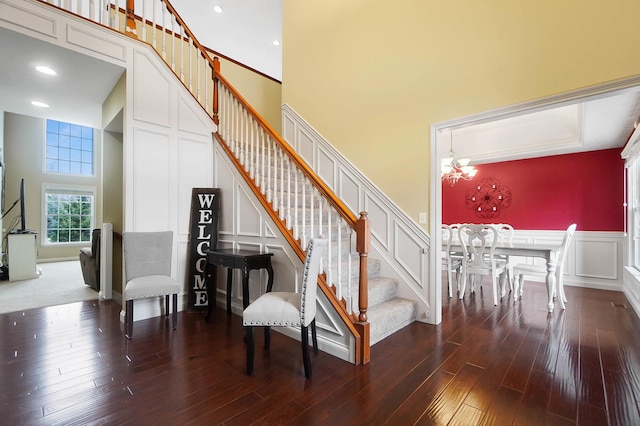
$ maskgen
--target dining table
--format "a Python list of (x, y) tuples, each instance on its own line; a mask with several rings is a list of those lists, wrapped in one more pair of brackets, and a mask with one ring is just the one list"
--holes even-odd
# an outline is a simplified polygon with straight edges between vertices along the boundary
[[(532, 242), (497, 242), (493, 254), (500, 255), (543, 258), (546, 262), (547, 275), (545, 279), (548, 295), (548, 311), (553, 312), (555, 306), (554, 302), (554, 298), (556, 282), (556, 272), (558, 255), (561, 248), (561, 244)], [(449, 250), (453, 252), (463, 252), (462, 246), (459, 241), (452, 241), (449, 246)], [(561, 309), (565, 309), (565, 304), (562, 297), (558, 297)], [(443, 249), (446, 249), (446, 242), (443, 242)]]

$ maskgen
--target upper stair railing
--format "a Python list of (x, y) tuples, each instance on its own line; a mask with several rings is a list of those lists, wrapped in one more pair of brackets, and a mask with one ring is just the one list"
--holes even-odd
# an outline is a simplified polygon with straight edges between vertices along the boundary
[[(311, 169), (220, 73), (220, 62), (203, 47), (167, 0), (143, 0), (137, 11), (133, 0), (38, 0), (135, 38), (152, 46), (217, 125), (217, 132), (213, 135), (227, 153), (301, 260), (305, 257), (304, 250), (310, 238), (321, 236), (330, 242), (324, 274), (319, 280), (321, 288), (354, 336), (356, 364), (367, 364), (370, 358), (369, 324), (367, 319), (368, 299), (367, 273), (370, 232), (366, 213), (362, 212), (357, 218)], [(359, 260), (359, 267), (353, 269), (352, 260)]]

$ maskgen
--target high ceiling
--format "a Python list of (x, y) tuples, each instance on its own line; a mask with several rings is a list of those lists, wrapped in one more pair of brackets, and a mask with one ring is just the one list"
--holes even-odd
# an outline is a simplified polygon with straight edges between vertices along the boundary
[[(475, 164), (574, 152), (603, 149), (623, 146), (640, 114), (640, 88), (633, 88), (584, 100), (578, 103), (501, 120), (495, 120), (472, 126), (466, 125), (454, 129), (452, 141), (446, 138), (440, 151), (444, 157), (452, 146), (458, 157), (470, 157)], [(54, 118), (96, 127), (100, 126), (97, 112), (124, 70), (120, 67), (68, 51), (0, 27), (0, 75), (0, 110), (40, 117)], [(172, 0), (172, 4), (203, 45), (274, 78), (281, 79), (281, 46), (273, 46), (273, 40), (281, 40), (281, 0)], [(57, 68), (59, 72), (55, 77), (41, 76), (33, 70), (34, 64), (45, 62)], [(36, 98), (51, 104), (50, 109), (38, 109), (29, 103)], [(217, 4), (224, 9), (220, 15), (212, 9)]]
[[(273, 45), (274, 39), (282, 44), (282, 0), (169, 0), (175, 9), (197, 38), (203, 45), (217, 52), (265, 74), (281, 82), (282, 68), (282, 45)], [(222, 13), (214, 12), (214, 6), (222, 7)]]

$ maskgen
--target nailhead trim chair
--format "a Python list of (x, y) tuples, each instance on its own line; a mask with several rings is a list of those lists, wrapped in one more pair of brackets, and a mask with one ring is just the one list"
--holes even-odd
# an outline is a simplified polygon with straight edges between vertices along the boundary
[(161, 232), (123, 232), (123, 240), (126, 282), (124, 290), (124, 296), (126, 303), (126, 337), (131, 339), (133, 334), (133, 301), (138, 299), (161, 296), (165, 296), (165, 315), (169, 315), (169, 295), (173, 295), (173, 308), (172, 325), (174, 330), (177, 325), (177, 296), (180, 290), (180, 285), (171, 275), (171, 270), (173, 239), (173, 231), (163, 231)]
[(265, 326), (265, 349), (268, 350), (270, 345), (270, 326), (300, 326), (303, 361), (305, 373), (305, 377), (310, 378), (312, 374), (308, 349), (308, 327), (311, 326), (313, 349), (316, 354), (318, 350), (315, 319), (316, 311), (317, 278), (320, 272), (320, 262), (327, 245), (327, 239), (311, 239), (307, 249), (300, 293), (294, 292), (272, 292), (266, 293), (259, 297), (244, 310), (243, 315), (247, 348), (246, 367), (248, 376), (253, 373), (254, 345), (253, 328), (257, 326)]

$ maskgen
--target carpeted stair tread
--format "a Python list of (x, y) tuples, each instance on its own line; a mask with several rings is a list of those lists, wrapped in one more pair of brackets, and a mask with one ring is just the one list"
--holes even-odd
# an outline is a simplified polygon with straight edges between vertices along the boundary
[(367, 312), (368, 319), (371, 326), (371, 336), (370, 334), (371, 345), (373, 345), (391, 334), (415, 321), (417, 313), (417, 302), (412, 300), (397, 297), (391, 300), (370, 308)]

